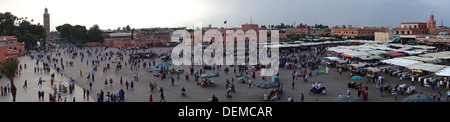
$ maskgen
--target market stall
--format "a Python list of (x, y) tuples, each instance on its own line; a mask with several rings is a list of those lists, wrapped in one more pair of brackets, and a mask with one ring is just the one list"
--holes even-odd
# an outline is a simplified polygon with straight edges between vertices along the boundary
[(419, 63), (419, 61), (410, 60), (406, 59), (398, 58), (394, 58), (392, 59), (382, 60), (381, 62), (392, 65), (396, 65), (405, 67), (416, 63)]
[(392, 58), (400, 56), (401, 56), (405, 55), (401, 53), (382, 53), (383, 56), (387, 57)]
[(363, 69), (368, 71), (366, 74), (366, 79), (371, 80), (375, 79), (378, 74), (381, 70), (377, 68), (373, 67), (368, 67)]
[(427, 63), (416, 63), (413, 65), (405, 66), (409, 69), (414, 70), (414, 69), (419, 70), (431, 72), (436, 72), (446, 67), (442, 65), (438, 65)]

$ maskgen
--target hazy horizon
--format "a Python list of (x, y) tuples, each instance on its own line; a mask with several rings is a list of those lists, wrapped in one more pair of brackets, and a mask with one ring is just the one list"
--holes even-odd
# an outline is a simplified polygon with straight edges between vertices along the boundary
[(338, 25), (351, 25), (355, 27), (366, 26), (387, 27), (398, 26), (402, 22), (427, 22), (431, 13), (434, 12), (435, 19), (440, 26), (443, 19), (445, 25), (450, 22), (450, 10), (450, 1), (442, 0), (341, 0), (281, 0), (277, 1), (271, 0), (229, 0), (225, 1), (213, 0), (166, 0), (162, 1), (150, 0), (134, 0), (120, 1), (116, 0), (104, 1), (89, 1), (85, 0), (69, 1), (47, 0), (38, 1), (34, 0), (0, 0), (0, 13), (10, 12), (18, 17), (27, 17), (29, 21), (33, 18), (34, 24), (38, 23), (43, 24), (43, 16), (45, 7), (47, 7), (50, 15), (51, 31), (56, 31), (55, 27), (67, 23), (74, 25), (83, 25), (88, 28), (95, 24), (99, 25), (102, 30), (115, 29), (129, 25), (133, 28), (166, 27), (183, 27), (192, 28), (195, 22), (201, 22), (204, 27), (210, 24), (214, 27), (225, 27), (224, 21), (227, 20), (227, 27), (239, 27), (243, 24), (252, 22), (261, 25), (277, 25), (281, 23), (289, 25), (302, 23), (310, 25), (319, 24), (323, 24), (332, 27)]

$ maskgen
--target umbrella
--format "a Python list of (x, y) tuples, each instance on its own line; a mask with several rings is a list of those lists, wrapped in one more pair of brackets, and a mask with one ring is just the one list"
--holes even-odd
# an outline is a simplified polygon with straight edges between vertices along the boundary
[(272, 76), (273, 79), (279, 79), (279, 76)]
[(277, 88), (278, 86), (279, 85), (275, 83), (270, 81), (264, 80), (263, 81), (256, 83), (255, 86), (259, 88), (266, 89), (273, 88)]
[(364, 102), (364, 100), (362, 98), (353, 96), (343, 96), (336, 98), (335, 101), (338, 102)]
[(319, 74), (325, 74), (325, 73), (322, 69)]
[(354, 76), (350, 79), (355, 80), (360, 80), (365, 79), (361, 76)]
[(164, 62), (159, 64), (158, 63), (157, 67), (169, 67), (173, 65), (166, 62)]
[(208, 78), (215, 77), (217, 75), (215, 74), (202, 74), (201, 77), (204, 78)]
[(434, 102), (434, 99), (428, 96), (420, 94), (413, 94), (415, 95), (411, 95), (409, 96), (404, 99), (403, 98), (403, 102)]
[(243, 76), (239, 78), (238, 81), (240, 81), (246, 78), (247, 77)]

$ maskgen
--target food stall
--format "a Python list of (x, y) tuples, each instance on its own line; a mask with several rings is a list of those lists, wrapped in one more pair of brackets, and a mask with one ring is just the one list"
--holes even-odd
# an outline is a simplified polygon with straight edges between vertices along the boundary
[(353, 76), (355, 75), (359, 75), (363, 76), (364, 74), (362, 68), (368, 64), (365, 63), (360, 63), (356, 64), (349, 64), (347, 65), (349, 69), (351, 69), (350, 73), (351, 72)]
[(374, 77), (375, 79), (378, 74), (379, 76), (379, 73), (381, 70), (377, 68), (373, 67), (368, 67), (363, 69), (368, 71), (368, 73), (366, 75), (366, 79), (370, 80), (369, 81), (374, 79)]
[(336, 65), (336, 61), (340, 59), (337, 57), (326, 57), (324, 58), (330, 60), (327, 62), (327, 66), (330, 67), (335, 67)]

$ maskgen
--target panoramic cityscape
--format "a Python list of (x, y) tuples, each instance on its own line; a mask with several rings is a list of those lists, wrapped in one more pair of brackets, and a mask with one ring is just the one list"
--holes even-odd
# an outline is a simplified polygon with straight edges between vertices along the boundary
[[(448, 2), (440, 0), (433, 1), (419, 0), (407, 5), (399, 4), (404, 0), (394, 1), (383, 0), (359, 2), (353, 3), (347, 0), (342, 1), (338, 4), (329, 5), (337, 1), (313, 1), (259, 1), (253, 0), (241, 2), (234, 0), (228, 2), (199, 0), (185, 1), (131, 1), (135, 4), (113, 2), (109, 3), (94, 3), (87, 5), (73, 2), (73, 6), (86, 6), (76, 9), (71, 7), (63, 8), (66, 4), (53, 0), (37, 3), (30, 2), (21, 6), (22, 0), (17, 1), (0, 1), (5, 4), (0, 5), (0, 85), (1, 91), (0, 102), (448, 102), (450, 69), (450, 22)], [(414, 5), (418, 10), (403, 10)], [(364, 9), (367, 4), (374, 4)]]

